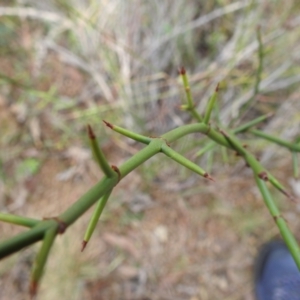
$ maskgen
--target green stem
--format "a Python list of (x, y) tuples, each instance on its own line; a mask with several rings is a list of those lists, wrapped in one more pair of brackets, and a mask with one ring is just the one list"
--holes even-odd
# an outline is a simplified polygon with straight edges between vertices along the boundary
[(169, 157), (178, 163), (182, 165), (200, 175), (204, 177), (212, 180), (212, 179), (205, 170), (204, 170), (194, 163), (184, 157), (175, 151), (165, 144), (165, 145), (162, 146), (162, 151), (165, 155)]
[(222, 133), (235, 150), (242, 156), (243, 156), (245, 160), (252, 169), (256, 176), (262, 178), (267, 181), (268, 179), (272, 185), (281, 192), (288, 197), (293, 200), (293, 197), (288, 193), (286, 191), (283, 185), (279, 183), (279, 181), (271, 174), (264, 169), (264, 168), (250, 152), (246, 150), (234, 136), (223, 131), (222, 132)]
[(83, 247), (82, 251), (90, 239), (94, 231), (99, 219), (108, 200), (112, 191), (110, 191), (103, 196), (101, 198), (97, 203), (97, 205), (90, 220), (89, 224), (84, 236)]
[(206, 135), (221, 145), (227, 147), (232, 148), (231, 146), (225, 138), (219, 133), (208, 125), (203, 123), (197, 123), (195, 124), (185, 125), (179, 128), (174, 129), (163, 135), (160, 137), (167, 141), (167, 143), (170, 143), (177, 140), (186, 135), (193, 133), (201, 133)]
[(36, 226), (31, 229), (21, 233), (13, 237), (1, 242), (0, 247), (0, 259), (1, 259), (22, 249), (42, 239), (44, 235), (45, 231), (58, 224), (55, 221), (51, 220), (46, 220), (48, 221), (40, 221), (40, 223)]
[(104, 154), (99, 146), (97, 142), (96, 137), (90, 125), (88, 125), (88, 130), (90, 141), (90, 143), (94, 157), (98, 164), (100, 168), (104, 173), (107, 177), (113, 177), (116, 175), (114, 171), (110, 166), (107, 161)]
[(257, 30), (257, 39), (259, 47), (258, 48), (258, 66), (256, 74), (255, 87), (254, 85), (253, 99), (259, 93), (259, 89), (261, 80), (263, 68), (263, 60), (264, 56), (263, 49), (263, 45), (261, 35), (261, 33), (260, 26)]
[(252, 127), (262, 122), (268, 118), (274, 115), (272, 114), (274, 113), (268, 113), (270, 114), (263, 115), (242, 125), (238, 127), (233, 130), (233, 133), (238, 134), (236, 133), (241, 133), (246, 131)]
[(273, 200), (271, 195), (267, 187), (265, 182), (256, 176), (255, 175), (255, 179), (258, 186), (263, 197), (265, 204), (267, 207), (270, 213), (273, 217), (275, 222), (279, 229), (281, 234), (297, 265), (299, 270), (300, 270), (300, 250), (299, 246), (292, 233), (288, 227), (283, 217), (281, 216), (279, 211)]
[(210, 119), (211, 113), (213, 109), (214, 108), (218, 93), (218, 89), (219, 85), (218, 84), (213, 94), (209, 100), (206, 111), (204, 117), (203, 122), (206, 124), (208, 124)]
[(149, 144), (150, 143), (152, 139), (149, 137), (144, 136), (130, 131), (121, 127), (114, 125), (104, 120), (103, 119), (104, 124), (108, 127), (114, 131), (119, 133), (134, 140), (145, 144)]
[(25, 217), (17, 216), (12, 214), (0, 213), (0, 221), (5, 221), (3, 222), (11, 223), (17, 225), (28, 227), (30, 228), (36, 226), (41, 221), (34, 219)]
[(251, 129), (249, 132), (255, 135), (275, 143), (288, 149), (295, 152), (300, 152), (300, 145), (295, 143), (291, 143), (283, 140), (271, 135), (265, 133), (259, 130)]
[(295, 178), (298, 178), (299, 176), (299, 172), (298, 157), (298, 153), (294, 152), (292, 152), (293, 168), (293, 174)]
[(30, 288), (30, 292), (31, 296), (37, 295), (36, 294), (38, 286), (38, 285), (43, 274), (44, 268), (51, 248), (55, 239), (57, 232), (58, 226), (53, 226), (52, 228), (48, 229), (45, 233), (43, 241), (42, 246), (36, 258), (35, 265), (34, 263), (31, 279)]
[[(234, 134), (241, 133), (246, 131), (252, 127), (265, 120), (274, 114), (270, 113), (265, 115), (264, 115), (257, 118), (238, 127), (233, 130), (233, 132)], [(216, 145), (217, 144), (213, 141), (208, 142), (205, 147), (197, 152), (196, 155), (196, 156), (200, 156), (207, 152), (208, 151), (212, 150)], [(222, 149), (226, 150), (223, 148), (222, 148)]]
[(150, 144), (140, 151), (133, 156), (128, 160), (118, 169), (120, 173), (120, 178), (116, 177), (110, 178), (105, 177), (85, 194), (63, 213), (58, 217), (68, 226), (74, 222), (105, 194), (112, 190), (115, 185), (123, 178), (133, 170), (151, 157), (160, 152), (161, 146), (165, 141), (158, 139), (153, 139)]
[(196, 153), (196, 156), (199, 157), (206, 153), (207, 152), (213, 149), (216, 145), (216, 143), (212, 141), (210, 141), (210, 142), (206, 144), (203, 148)]
[(195, 106), (191, 92), (191, 91), (187, 74), (186, 75), (186, 71), (184, 67), (183, 67), (179, 69), (179, 72), (181, 76), (182, 81), (185, 91), (187, 101), (187, 105), (183, 105), (181, 109), (186, 110), (190, 112), (194, 118), (195, 119), (199, 122), (202, 122), (202, 118), (198, 112), (196, 111)]

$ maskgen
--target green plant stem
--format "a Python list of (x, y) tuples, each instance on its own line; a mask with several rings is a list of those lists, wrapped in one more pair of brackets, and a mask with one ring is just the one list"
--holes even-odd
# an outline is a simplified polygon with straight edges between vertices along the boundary
[(257, 136), (275, 143), (288, 149), (295, 152), (300, 152), (300, 145), (295, 143), (291, 143), (283, 140), (271, 135), (265, 133), (259, 130), (251, 129), (249, 132)]
[(196, 121), (197, 120), (198, 122), (202, 122), (202, 118), (198, 112), (196, 111), (195, 106), (191, 92), (191, 91), (187, 74), (185, 68), (184, 69), (183, 67), (179, 69), (179, 71), (182, 81), (185, 91), (187, 101), (187, 105), (183, 105), (181, 108), (184, 110), (189, 111)]
[(44, 268), (51, 248), (55, 239), (57, 232), (58, 226), (53, 226), (45, 232), (44, 238), (42, 244), (42, 246), (36, 258), (35, 264), (34, 264), (31, 278), (30, 289), (30, 293), (32, 296), (36, 295), (38, 284), (43, 274)]
[(246, 162), (252, 169), (255, 175), (261, 178), (264, 178), (265, 181), (269, 180), (274, 187), (291, 199), (294, 199), (291, 195), (287, 193), (283, 185), (281, 185), (277, 179), (271, 174), (264, 169), (264, 168), (250, 152), (246, 150), (234, 136), (230, 134), (223, 131), (222, 132), (222, 133), (226, 138), (235, 150), (242, 156), (243, 156)]
[(57, 223), (53, 220), (48, 220), (44, 221), (40, 221), (40, 223), (36, 226), (11, 238), (8, 239), (1, 242), (0, 247), (0, 259), (1, 259), (22, 249), (25, 247), (30, 245), (42, 239), (46, 231), (57, 225)]
[(217, 86), (213, 94), (209, 100), (209, 102), (208, 102), (206, 110), (203, 121), (206, 124), (208, 124), (210, 119), (211, 113), (213, 109), (214, 108), (218, 93), (218, 86)]
[(202, 156), (202, 155), (211, 150), (217, 145), (215, 142), (211, 141), (207, 143), (202, 149), (198, 151), (195, 155), (198, 157)]
[(292, 152), (293, 168), (293, 174), (295, 178), (298, 178), (299, 176), (299, 172), (298, 157), (298, 153), (294, 152)]
[(203, 123), (197, 123), (180, 127), (168, 132), (159, 138), (153, 138), (148, 145), (125, 162), (120, 168), (115, 167), (114, 172), (114, 176), (109, 178), (106, 176), (73, 204), (65, 211), (54, 220), (45, 220), (41, 221), (35, 226), (27, 231), (5, 241), (0, 244), (0, 259), (23, 248), (43, 238), (45, 232), (54, 227), (57, 228), (58, 222), (66, 228), (76, 221), (82, 215), (95, 203), (104, 195), (111, 191), (116, 184), (129, 173), (151, 157), (167, 148), (168, 144), (190, 133), (201, 133), (206, 135), (221, 145), (239, 152), (254, 171), (257, 176), (261, 175), (260, 173), (265, 171), (258, 161), (247, 151), (232, 137), (216, 131), (208, 125)]
[(256, 176), (255, 175), (255, 179), (261, 193), (263, 197), (265, 204), (267, 207), (270, 213), (273, 217), (275, 222), (278, 227), (283, 238), (298, 267), (299, 271), (300, 269), (300, 249), (297, 242), (294, 237), (292, 233), (288, 227), (283, 217), (281, 216), (279, 211), (269, 191), (265, 182)]
[[(246, 131), (252, 127), (265, 120), (274, 114), (270, 113), (259, 117), (238, 127), (233, 130), (233, 132), (234, 134), (241, 133)], [(205, 147), (200, 150), (196, 153), (196, 156), (200, 156), (207, 152), (208, 151), (212, 150), (216, 145), (217, 144), (213, 141), (208, 142)]]
[(2, 221), (13, 224), (28, 227), (30, 228), (35, 226), (41, 221), (34, 219), (25, 217), (17, 216), (12, 214), (0, 213), (0, 221)]
[(269, 113), (256, 118), (255, 119), (248, 122), (238, 127), (233, 130), (233, 134), (234, 132), (235, 134), (244, 132), (248, 130), (252, 127), (264, 121), (270, 117), (273, 116), (273, 113)]
[(263, 60), (264, 56), (263, 45), (261, 35), (261, 31), (259, 26), (257, 29), (258, 53), (258, 68), (257, 68), (255, 84), (253, 94), (253, 99), (259, 93), (259, 89), (261, 80), (263, 68)]
[(195, 124), (185, 125), (179, 128), (174, 129), (163, 135), (160, 137), (167, 141), (167, 143), (170, 143), (186, 135), (193, 133), (201, 133), (206, 135), (221, 145), (227, 147), (232, 148), (231, 146), (225, 138), (219, 133), (208, 125), (203, 123), (197, 123)]
[(111, 192), (110, 190), (109, 192), (102, 196), (100, 200), (97, 203), (97, 205), (95, 209), (88, 225), (88, 227), (85, 233), (84, 238), (83, 244), (85, 248), (86, 243), (87, 244), (91, 237), (94, 231), (100, 217), (106, 204), (108, 199), (109, 199)]
[(200, 175), (206, 178), (212, 179), (211, 178), (207, 172), (194, 163), (184, 157), (172, 149), (167, 145), (166, 144), (162, 146), (162, 151), (165, 155), (169, 157), (178, 163), (182, 165)]
[(104, 173), (107, 177), (113, 177), (115, 174), (114, 170), (111, 168), (107, 161), (103, 152), (99, 146), (94, 133), (90, 125), (88, 125), (88, 131), (90, 140), (90, 144), (94, 157), (98, 164), (100, 168)]
[(125, 136), (134, 140), (145, 144), (149, 144), (150, 143), (152, 139), (149, 137), (148, 137), (135, 133), (123, 128), (110, 123), (104, 120), (103, 119), (104, 124), (108, 127), (114, 131), (119, 133)]

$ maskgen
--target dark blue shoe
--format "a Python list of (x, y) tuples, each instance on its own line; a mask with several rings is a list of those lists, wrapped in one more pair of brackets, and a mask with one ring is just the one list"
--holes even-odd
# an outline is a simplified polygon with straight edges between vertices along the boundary
[(286, 245), (281, 241), (276, 240), (268, 243), (262, 248), (258, 256), (255, 266), (255, 291), (257, 300), (300, 300), (300, 273)]

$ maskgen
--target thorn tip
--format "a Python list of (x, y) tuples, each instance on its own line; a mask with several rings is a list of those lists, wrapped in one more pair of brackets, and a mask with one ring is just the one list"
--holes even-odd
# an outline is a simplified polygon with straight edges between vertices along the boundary
[(110, 123), (104, 120), (102, 120), (105, 125), (110, 128), (113, 129), (113, 125)]
[(207, 173), (205, 173), (204, 176), (206, 178), (214, 182), (216, 181)]
[(96, 138), (95, 134), (94, 133), (91, 126), (88, 124), (87, 126), (89, 138), (93, 140)]
[(82, 242), (81, 252), (83, 252), (86, 247), (88, 242), (84, 240)]
[(186, 71), (184, 67), (183, 66), (179, 68), (178, 69), (178, 73), (181, 75), (185, 75), (186, 73)]

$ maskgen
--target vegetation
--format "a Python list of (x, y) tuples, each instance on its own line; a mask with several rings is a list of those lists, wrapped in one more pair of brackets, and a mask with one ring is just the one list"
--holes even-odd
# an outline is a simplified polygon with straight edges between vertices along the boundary
[[(98, 145), (92, 128), (88, 125), (88, 133), (94, 155), (104, 175), (103, 179), (91, 189), (69, 208), (58, 216), (40, 221), (12, 215), (0, 214), (0, 220), (32, 228), (0, 244), (0, 259), (38, 241), (43, 240), (42, 246), (37, 256), (32, 273), (30, 288), (30, 293), (32, 297), (36, 295), (38, 285), (42, 275), (48, 256), (56, 235), (61, 234), (81, 216), (94, 204), (98, 201), (96, 209), (88, 227), (82, 246), (82, 251), (86, 247), (98, 220), (113, 189), (122, 179), (140, 165), (153, 156), (161, 152), (183, 166), (208, 179), (214, 180), (206, 171), (171, 148), (171, 143), (189, 134), (198, 132), (204, 134), (215, 142), (234, 151), (244, 159), (246, 164), (252, 169), (255, 179), (266, 205), (274, 219), (300, 270), (300, 249), (294, 237), (274, 201), (265, 182), (269, 181), (273, 186), (292, 200), (294, 199), (274, 176), (268, 172), (234, 135), (222, 129), (215, 130), (210, 123), (210, 116), (216, 102), (218, 87), (209, 102), (203, 118), (195, 110), (185, 69), (181, 67), (180, 72), (188, 100), (183, 109), (191, 111), (192, 115), (196, 117), (198, 123), (179, 127), (168, 132), (159, 137), (149, 137), (138, 134), (104, 121), (105, 125), (113, 130), (139, 142), (146, 144), (145, 148), (139, 151), (120, 167), (110, 166)], [(254, 134), (286, 147), (295, 152), (300, 152), (300, 145), (296, 143), (289, 143), (255, 130)], [(260, 117), (249, 124), (245, 124), (242, 131), (247, 131), (247, 129), (265, 118)]]
[[(109, 198), (112, 188), (131, 171), (151, 156), (160, 152), (197, 173), (208, 178), (215, 178), (214, 174), (221, 174), (225, 164), (237, 173), (236, 159), (228, 155), (227, 148), (237, 153), (253, 171), (255, 180), (269, 210), (297, 260), (298, 248), (277, 206), (284, 210), (284, 204), (272, 199), (277, 195), (268, 193), (269, 183), (290, 199), (296, 201), (287, 190), (285, 175), (277, 172), (290, 158), (285, 150), (292, 153), (294, 176), (298, 176), (297, 152), (299, 151), (297, 94), (299, 47), (298, 4), (293, 1), (264, 4), (260, 1), (216, 1), (202, 3), (182, 0), (157, 2), (94, 1), (90, 2), (57, 0), (40, 3), (33, 1), (3, 3), (0, 9), (1, 58), (0, 63), (1, 92), (0, 107), (1, 125), (4, 133), (0, 138), (2, 150), (0, 156), (0, 190), (1, 220), (31, 228), (20, 237), (3, 246), (1, 254), (6, 255), (39, 240), (43, 241), (32, 276), (32, 294), (36, 287), (34, 283), (40, 278), (49, 250), (57, 233), (62, 232), (90, 207), (97, 202), (97, 207), (83, 239), (86, 246)], [(93, 153), (106, 178), (86, 196), (59, 216), (45, 220), (37, 217), (50, 216), (42, 211), (35, 213), (36, 219), (17, 216), (28, 213), (23, 210), (30, 198), (30, 189), (25, 188), (52, 155), (62, 155), (73, 145), (88, 143), (86, 137), (87, 125)], [(163, 171), (169, 169), (175, 181), (179, 182), (192, 174), (182, 171), (171, 172), (174, 167), (157, 154), (150, 163), (142, 164), (138, 171), (145, 185), (150, 184)], [(111, 167), (106, 161), (108, 151), (104, 148), (119, 145), (134, 155), (123, 165)], [(102, 118), (108, 127), (136, 141), (147, 144), (139, 153), (137, 144), (126, 144), (116, 135), (106, 135), (99, 122)], [(178, 112), (178, 90), (186, 92), (186, 100)], [(177, 80), (177, 67), (183, 64), (190, 70), (189, 81), (184, 69), (180, 69), (181, 81)], [(200, 139), (197, 135), (185, 137), (190, 132), (201, 132), (208, 137)], [(104, 155), (96, 142), (92, 127), (100, 138)], [(246, 217), (250, 220), (256, 216), (252, 209)], [(176, 142), (172, 135), (180, 137)], [(281, 151), (276, 145), (280, 145), (285, 151)]]

